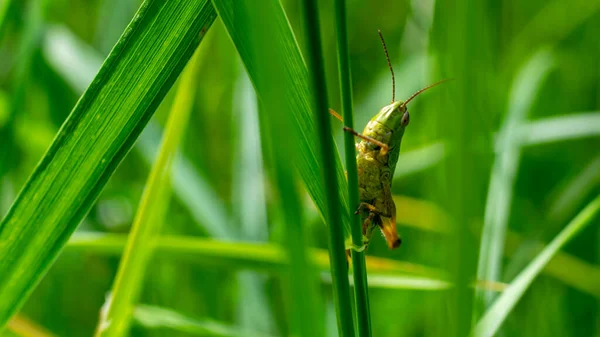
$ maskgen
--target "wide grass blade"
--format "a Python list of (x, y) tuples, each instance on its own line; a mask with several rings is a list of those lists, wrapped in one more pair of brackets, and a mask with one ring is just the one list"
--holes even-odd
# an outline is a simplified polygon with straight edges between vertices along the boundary
[(503, 294), (499, 297), (476, 325), (471, 335), (475, 337), (490, 337), (494, 336), (506, 318), (529, 287), (533, 281), (558, 251), (567, 243), (587, 226), (594, 218), (600, 209), (600, 196), (598, 196), (579, 213), (545, 248), (513, 281)]
[(113, 50), (93, 82), (78, 103), (56, 137), (53, 143), (31, 176), (0, 226), (0, 299), (0, 327), (4, 325), (25, 300), (48, 269), (80, 221), (88, 211), (108, 179), (130, 148), (199, 43), (203, 35), (215, 18), (215, 12), (207, 1), (145, 1)]
[[(171, 178), (173, 192), (187, 209), (194, 220), (210, 236), (223, 239), (233, 239), (235, 231), (232, 225), (224, 204), (212, 188), (209, 181), (197, 171), (189, 160), (183, 154), (176, 157), (173, 165)], [(46, 35), (43, 52), (50, 65), (57, 71), (76, 93), (83, 93), (94, 77), (101, 65), (102, 60), (98, 52), (88, 45), (81, 41), (71, 32), (63, 26), (52, 26)], [(160, 135), (162, 131), (158, 123), (151, 120), (139, 137), (133, 149), (139, 152), (146, 163), (150, 166), (156, 157), (156, 150), (159, 146)]]

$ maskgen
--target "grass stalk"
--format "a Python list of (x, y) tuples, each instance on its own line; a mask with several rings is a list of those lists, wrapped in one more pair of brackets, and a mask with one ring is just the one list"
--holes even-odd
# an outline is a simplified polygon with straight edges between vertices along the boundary
[[(351, 72), (347, 32), (346, 7), (345, 0), (335, 0), (338, 67), (344, 123), (347, 128), (354, 129), (353, 116), (353, 102)], [(365, 259), (365, 251), (351, 250), (352, 257), (357, 335), (363, 337), (371, 337), (370, 315), (367, 274)], [(350, 133), (346, 132), (344, 136), (345, 157), (348, 180), (349, 209), (348, 210), (351, 221), (351, 231), (353, 246), (360, 247), (363, 243), (361, 218), (353, 214), (353, 210), (357, 208), (359, 203), (358, 182), (358, 177), (354, 136)]]
[(354, 336), (354, 328), (349, 291), (348, 268), (345, 252), (344, 233), (342, 220), (341, 203), (336, 175), (336, 167), (334, 147), (328, 110), (327, 92), (320, 34), (320, 28), (317, 4), (315, 0), (304, 0), (304, 25), (308, 42), (306, 47), (307, 53), (306, 58), (310, 76), (311, 87), (313, 91), (313, 104), (321, 155), (324, 184), (327, 198), (327, 218), (329, 226), (329, 248), (331, 263), (331, 270), (334, 292), (334, 300), (338, 321), (338, 330), (339, 336)]

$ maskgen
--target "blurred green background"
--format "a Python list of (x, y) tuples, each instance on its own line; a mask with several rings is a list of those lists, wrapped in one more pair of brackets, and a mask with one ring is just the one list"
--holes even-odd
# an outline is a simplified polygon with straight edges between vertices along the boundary
[[(360, 129), (391, 97), (391, 80), (376, 29), (383, 31), (396, 76), (396, 97), (402, 99), (426, 85), (445, 77), (456, 79), (426, 93), (411, 103), (411, 124), (405, 134), (394, 183), (402, 248), (389, 252), (383, 239), (375, 235), (367, 255), (406, 262), (405, 274), (394, 273), (389, 279), (371, 280), (370, 299), (373, 336), (439, 336), (462, 315), (482, 315), (478, 308), (489, 302), (474, 300), (472, 289), (449, 291), (420, 276), (443, 275), (451, 281), (493, 280), (508, 283), (539, 253), (540, 247), (550, 241), (586, 205), (600, 193), (600, 2), (587, 0), (513, 1), (348, 1), (348, 24), (356, 125)], [(4, 1), (0, 1), (0, 212), (3, 216), (141, 3), (133, 0), (70, 0)], [(199, 68), (194, 108), (180, 156), (173, 170), (173, 198), (161, 233), (222, 240), (282, 243), (283, 224), (273, 221), (272, 184), (264, 178), (271, 168), (263, 163), (256, 97), (236, 49), (218, 17), (199, 48), (204, 52)], [(269, 253), (248, 254), (241, 247), (231, 253), (233, 258), (187, 253), (171, 254), (158, 250), (147, 273), (140, 302), (147, 306), (137, 307), (131, 336), (233, 335), (218, 331), (222, 324), (240, 336), (289, 336), (289, 285), (279, 269), (255, 257)], [(90, 213), (22, 310), (15, 326), (39, 325), (57, 336), (91, 336), (119, 265), (119, 250), (109, 243), (95, 244), (86, 232), (126, 234), (132, 224), (173, 98), (172, 89), (139, 139), (109, 181)], [(600, 336), (600, 227), (597, 219), (565, 247), (534, 282), (503, 325), (499, 336)], [(340, 111), (333, 5), (328, 1), (319, 2), (330, 106)], [(312, 246), (327, 249), (327, 229), (299, 181)], [(322, 269), (320, 291), (328, 336), (337, 336), (329, 273)], [(300, 1), (287, 0), (282, 3), (302, 50), (304, 42)], [(480, 255), (501, 253), (500, 265), (481, 267)], [(341, 124), (332, 120), (337, 145), (342, 145)], [(114, 236), (117, 247), (126, 237)]]

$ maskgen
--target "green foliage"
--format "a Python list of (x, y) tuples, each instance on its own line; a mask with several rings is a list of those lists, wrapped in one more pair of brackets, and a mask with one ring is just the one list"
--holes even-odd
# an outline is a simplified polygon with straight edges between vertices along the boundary
[[(372, 336), (575, 336), (599, 334), (598, 198), (600, 185), (598, 73), (600, 7), (597, 1), (534, 1), (526, 2), (452, 1), (346, 2), (346, 14), (340, 14), (340, 4), (318, 3), (323, 53), (318, 53), (314, 22), (305, 21), (302, 1), (143, 1), (0, 1), (0, 253), (0, 326), (13, 318), (1, 336), (92, 336), (108, 291), (129, 295), (109, 322), (132, 319), (130, 336), (339, 336), (334, 310), (348, 312), (365, 301), (346, 292), (335, 292), (327, 250), (332, 222), (344, 224), (333, 239), (348, 241), (356, 219), (348, 215), (352, 199), (336, 147), (323, 159), (321, 146), (331, 146), (329, 132), (342, 145), (341, 123), (315, 124), (330, 108), (345, 113), (353, 110), (354, 127), (359, 130), (390, 99), (391, 81), (376, 29), (384, 33), (396, 76), (397, 98), (403, 99), (422, 87), (443, 78), (455, 78), (411, 102), (411, 121), (403, 140), (393, 186), (403, 246), (390, 252), (381, 238), (374, 237), (366, 255), (369, 306), (358, 306), (362, 321), (340, 321), (346, 332), (360, 326), (370, 312)], [(178, 100), (172, 86), (206, 32), (195, 73), (179, 83), (188, 93), (189, 120), (174, 129), (167, 126)], [(164, 128), (164, 139), (185, 134), (171, 167), (158, 152)], [(311, 76), (317, 73), (329, 80), (313, 95)], [(153, 181), (173, 192), (152, 197)], [(172, 174), (149, 177), (150, 167), (161, 166)], [(352, 159), (350, 141), (338, 149)], [(323, 56), (324, 72), (312, 66)], [(324, 184), (322, 170), (333, 174)], [(140, 239), (140, 231), (153, 234)]]

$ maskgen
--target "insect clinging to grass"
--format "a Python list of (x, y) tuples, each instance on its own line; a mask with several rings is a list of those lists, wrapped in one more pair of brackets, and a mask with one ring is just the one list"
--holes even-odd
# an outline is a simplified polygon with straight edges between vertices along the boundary
[[(355, 247), (355, 249), (363, 249), (368, 246), (375, 228), (380, 229), (390, 249), (396, 248), (402, 243), (396, 228), (396, 207), (391, 193), (392, 178), (398, 161), (401, 142), (406, 128), (410, 121), (410, 117), (407, 106), (410, 101), (423, 92), (447, 80), (440, 81), (419, 90), (404, 101), (395, 101), (395, 78), (383, 36), (379, 30), (381, 40), (392, 77), (392, 100), (391, 104), (384, 106), (367, 124), (362, 134), (345, 126), (343, 131), (350, 132), (361, 140), (356, 143), (359, 192), (360, 203), (354, 215), (360, 214), (362, 220), (363, 247)], [(342, 117), (334, 111), (330, 110), (331, 114), (343, 122)]]

